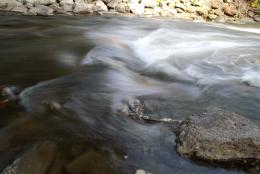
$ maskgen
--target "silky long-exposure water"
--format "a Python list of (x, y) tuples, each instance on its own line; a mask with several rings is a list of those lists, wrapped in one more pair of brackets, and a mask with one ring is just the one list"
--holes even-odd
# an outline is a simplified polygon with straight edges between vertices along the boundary
[[(28, 170), (21, 166), (28, 174), (38, 172), (55, 174), (104, 173), (133, 173), (140, 168), (155, 174), (205, 174), (238, 174), (246, 172), (233, 169), (225, 169), (216, 165), (211, 165), (189, 160), (177, 154), (175, 150), (175, 136), (171, 126), (163, 123), (153, 124), (131, 119), (123, 115), (119, 112), (128, 98), (137, 98), (145, 105), (145, 114), (152, 118), (169, 118), (182, 120), (193, 114), (203, 113), (208, 106), (218, 106), (244, 115), (258, 122), (260, 118), (260, 26), (256, 24), (249, 26), (234, 26), (215, 24), (199, 23), (177, 20), (128, 17), (33, 17), (0, 15), (0, 85), (21, 87), (20, 103), (14, 103), (0, 109), (0, 171), (5, 170), (9, 166), (20, 160), (25, 160), (24, 165), (38, 166), (38, 171)], [(53, 103), (58, 105), (56, 109), (47, 108), (45, 103)], [(30, 149), (43, 148), (41, 154)]]

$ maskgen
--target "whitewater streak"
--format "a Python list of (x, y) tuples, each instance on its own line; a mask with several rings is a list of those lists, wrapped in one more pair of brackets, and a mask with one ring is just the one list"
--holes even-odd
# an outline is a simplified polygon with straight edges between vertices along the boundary
[[(134, 69), (133, 65), (139, 64), (139, 71), (153, 73), (159, 73), (174, 79), (185, 81), (194, 82), (201, 85), (209, 85), (221, 83), (245, 83), (253, 86), (260, 87), (260, 80), (259, 76), (260, 70), (260, 56), (259, 52), (260, 48), (260, 42), (259, 29), (241, 28), (232, 26), (201, 24), (195, 24), (194, 28), (187, 27), (190, 23), (186, 22), (186, 27), (177, 23), (160, 26), (151, 31), (146, 33), (143, 31), (135, 37), (133, 33), (137, 32), (135, 28), (129, 28), (132, 38), (127, 35), (123, 38), (121, 29), (114, 29), (114, 34), (108, 33), (100, 33), (100, 36), (97, 31), (93, 31), (94, 35), (112, 41), (107, 44), (102, 43), (103, 47), (99, 45), (89, 52), (83, 60), (81, 64), (94, 64), (92, 62), (109, 64), (114, 66), (117, 64), (123, 64)], [(111, 46), (116, 41), (116, 46)], [(201, 30), (197, 25), (200, 25)]]

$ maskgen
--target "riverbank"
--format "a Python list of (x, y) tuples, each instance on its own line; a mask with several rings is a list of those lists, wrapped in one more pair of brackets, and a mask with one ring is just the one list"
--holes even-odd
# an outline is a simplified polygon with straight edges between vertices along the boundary
[(0, 3), (0, 11), (9, 11), (26, 15), (33, 15), (46, 16), (63, 14), (68, 15), (83, 15), (92, 14), (101, 15), (105, 14), (124, 15), (132, 15), (157, 17), (169, 17), (186, 19), (203, 21), (230, 22), (249, 22), (260, 21), (260, 11), (249, 9), (249, 4), (244, 0), (217, 0), (213, 1), (209, 0), (95, 0), (97, 1), (89, 0), (2, 0)]

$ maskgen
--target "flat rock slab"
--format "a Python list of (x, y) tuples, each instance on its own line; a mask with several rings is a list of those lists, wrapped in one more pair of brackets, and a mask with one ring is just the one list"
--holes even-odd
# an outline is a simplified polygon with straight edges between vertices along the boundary
[(181, 123), (178, 128), (177, 135), (177, 152), (187, 157), (201, 159), (208, 161), (225, 162), (241, 161), (245, 162), (248, 160), (253, 163), (259, 165), (260, 155), (260, 129), (258, 125), (252, 121), (242, 116), (232, 112), (228, 112), (218, 108), (212, 108), (206, 113), (200, 116), (194, 116)]

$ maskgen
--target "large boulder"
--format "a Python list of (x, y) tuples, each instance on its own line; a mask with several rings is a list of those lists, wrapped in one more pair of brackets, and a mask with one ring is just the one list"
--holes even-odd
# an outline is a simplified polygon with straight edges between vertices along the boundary
[(259, 125), (243, 116), (237, 114), (232, 112), (228, 112), (218, 108), (210, 108), (209, 111), (200, 116), (194, 116), (187, 120), (182, 122), (179, 126), (177, 130), (177, 151), (181, 154), (188, 157), (193, 158), (201, 159), (209, 161), (224, 162), (237, 162), (249, 160), (254, 164), (254, 162), (259, 163), (260, 157), (260, 130)]

